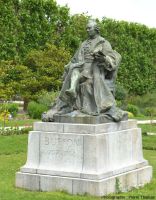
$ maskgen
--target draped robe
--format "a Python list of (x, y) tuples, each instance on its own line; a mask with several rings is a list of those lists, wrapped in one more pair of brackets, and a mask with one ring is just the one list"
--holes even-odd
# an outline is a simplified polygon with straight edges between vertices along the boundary
[[(65, 110), (67, 114), (73, 111), (76, 110), (89, 115), (99, 115), (103, 114), (110, 118), (114, 121), (120, 121), (125, 112), (116, 107), (114, 96), (116, 74), (121, 60), (120, 54), (113, 50), (109, 42), (99, 35), (92, 39), (88, 39), (82, 43), (80, 47), (74, 56), (71, 61), (66, 67), (64, 74), (64, 80), (62, 88), (59, 96), (54, 106), (50, 112), (50, 117), (52, 122), (52, 115), (62, 110)], [(80, 76), (86, 80), (78, 83), (76, 90), (76, 98), (75, 100), (71, 98), (67, 95), (65, 91), (70, 88), (73, 70), (78, 70)], [(93, 56), (96, 52), (100, 52), (101, 56), (102, 59), (97, 59)]]

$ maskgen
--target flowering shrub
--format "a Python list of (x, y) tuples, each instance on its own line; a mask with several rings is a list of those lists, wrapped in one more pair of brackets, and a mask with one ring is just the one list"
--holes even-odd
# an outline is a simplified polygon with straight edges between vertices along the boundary
[(31, 132), (32, 128), (33, 127), (25, 127), (21, 128), (17, 127), (7, 127), (3, 128), (0, 128), (0, 135), (8, 136), (11, 135), (15, 135), (28, 134), (30, 130)]

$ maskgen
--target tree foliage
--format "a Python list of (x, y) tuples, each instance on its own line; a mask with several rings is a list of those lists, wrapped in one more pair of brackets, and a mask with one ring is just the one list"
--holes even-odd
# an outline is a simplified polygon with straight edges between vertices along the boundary
[[(59, 89), (61, 85), (61, 77), (63, 73), (64, 67), (64, 65), (68, 63), (68, 61), (70, 58), (70, 53), (62, 47), (56, 47), (55, 45), (51, 45), (47, 44), (45, 48), (42, 50), (34, 50), (29, 53), (26, 58), (24, 63), (33, 74), (33, 79), (31, 83), (29, 90), (32, 90), (33, 87), (34, 89), (31, 93), (37, 92), (41, 92), (42, 90), (49, 91), (55, 91)], [(34, 83), (33, 85), (32, 83), (33, 81)]]
[(20, 33), (21, 25), (18, 19), (18, 13), (19, 1), (17, 0), (1, 0), (0, 3), (0, 11), (1, 15), (0, 20), (0, 39), (1, 37), (0, 44), (0, 59), (9, 59), (14, 58), (18, 56), (18, 50), (19, 42), (23, 42), (20, 39)]
[(117, 81), (126, 88), (132, 93), (141, 95), (145, 93), (154, 89), (156, 84), (156, 29), (150, 29), (143, 25), (138, 24), (134, 23), (130, 23), (122, 21), (120, 22), (110, 19), (106, 19), (101, 22), (101, 31), (103, 36), (109, 40), (112, 45), (122, 56), (122, 60), (121, 65), (118, 72), (118, 77)]
[[(16, 95), (22, 96), (26, 101), (31, 100), (35, 100), (42, 91), (55, 91), (61, 86), (61, 82), (60, 78), (63, 71), (63, 66), (68, 63), (71, 57), (82, 41), (84, 41), (87, 37), (85, 28), (89, 17), (83, 14), (71, 16), (68, 7), (64, 6), (62, 7), (58, 5), (55, 0), (0, 0), (0, 7), (1, 16), (0, 21), (0, 38), (1, 36), (0, 44), (0, 75), (0, 99), (9, 99)], [(117, 82), (131, 93), (140, 95), (144, 94), (148, 91), (152, 91), (156, 84), (156, 29), (150, 29), (143, 25), (121, 21), (117, 21), (106, 18), (100, 21), (97, 19), (99, 24), (101, 35), (111, 43), (113, 48), (119, 52), (122, 56), (122, 61), (118, 73)]]
[(35, 49), (39, 49), (44, 46), (47, 42), (53, 42), (57, 40), (58, 36), (61, 38), (61, 35), (65, 32), (65, 28), (68, 24), (69, 18), (69, 9), (65, 6), (61, 7), (56, 4), (56, 1), (52, 0), (0, 0), (0, 10), (2, 14), (0, 21), (1, 31), (0, 55), (0, 59), (17, 59), (22, 60), (30, 50)]
[(71, 57), (69, 52), (62, 47), (59, 48), (54, 45), (47, 44), (43, 50), (32, 50), (27, 56), (23, 64), (23, 65), (18, 64), (12, 61), (3, 61), (0, 63), (1, 75), (1, 82), (0, 80), (1, 87), (4, 92), (0, 93), (0, 99), (9, 99), (12, 97), (20, 96), (24, 99), (25, 103), (25, 109), (30, 100), (37, 100), (39, 95), (46, 91), (56, 91), (60, 89), (62, 83), (61, 78), (64, 69), (64, 65), (68, 63), (68, 61)]

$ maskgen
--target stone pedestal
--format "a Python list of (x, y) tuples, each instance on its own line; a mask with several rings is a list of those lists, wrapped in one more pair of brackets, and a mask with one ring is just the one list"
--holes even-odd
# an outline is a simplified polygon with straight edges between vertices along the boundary
[(72, 194), (84, 194), (86, 193), (97, 196), (102, 196), (107, 194), (121, 191), (126, 192), (134, 187), (138, 187), (150, 182), (152, 175), (152, 168), (143, 157), (142, 150), (142, 140), (140, 128), (137, 128), (136, 120), (129, 120), (116, 123), (94, 124), (81, 124), (40, 122), (34, 123), (34, 130), (29, 133), (27, 163), (16, 174), (16, 187), (25, 188), (29, 190), (48, 191), (64, 190)]
[[(53, 116), (55, 122), (64, 123), (83, 124), (95, 124), (110, 123), (112, 122), (112, 118), (107, 115), (103, 114), (101, 114), (98, 116), (88, 115), (76, 110), (70, 113), (58, 115), (59, 114), (54, 114), (54, 118)], [(121, 121), (124, 121), (128, 120), (128, 116), (127, 112), (123, 111), (122, 110), (123, 114)]]

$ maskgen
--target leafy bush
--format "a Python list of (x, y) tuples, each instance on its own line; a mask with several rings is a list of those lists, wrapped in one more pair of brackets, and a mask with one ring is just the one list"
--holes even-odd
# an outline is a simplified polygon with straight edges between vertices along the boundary
[(146, 116), (150, 116), (151, 117), (156, 116), (156, 107), (147, 107), (146, 109), (145, 107), (144, 113)]
[(8, 110), (2, 110), (4, 111), (0, 111), (0, 127), (2, 123), (2, 126), (5, 126), (7, 121), (9, 120), (10, 112), (9, 114)]
[(133, 113), (129, 112), (128, 113), (128, 118), (133, 118), (134, 117)]
[(0, 108), (1, 112), (6, 111), (7, 110), (14, 118), (17, 114), (18, 110), (18, 105), (14, 103), (3, 103), (5, 104), (1, 104)]
[(117, 84), (116, 89), (115, 96), (116, 100), (125, 100), (127, 96), (128, 93), (126, 89), (122, 86)]
[(137, 106), (130, 104), (128, 104), (127, 107), (126, 111), (127, 110), (129, 112), (133, 113), (134, 116), (137, 116), (139, 113), (139, 108)]
[(40, 104), (44, 105), (49, 108), (50, 108), (50, 107), (54, 102), (58, 95), (58, 92), (44, 92), (43, 94), (39, 96), (37, 102)]
[(27, 111), (30, 117), (34, 119), (41, 119), (41, 117), (42, 113), (48, 110), (48, 107), (42, 104), (37, 103), (33, 101), (31, 101), (28, 105)]
[(147, 116), (150, 116), (150, 113), (153, 112), (152, 116), (153, 114), (153, 116), (156, 114), (154, 114), (156, 111), (154, 111), (156, 107), (156, 93), (154, 90), (152, 93), (148, 93), (144, 95), (140, 96), (131, 96), (127, 98), (129, 104), (131, 104), (136, 105), (139, 109), (141, 113)]
[(17, 114), (18, 110), (18, 105), (14, 103), (8, 103), (6, 107), (7, 109), (14, 118)]

